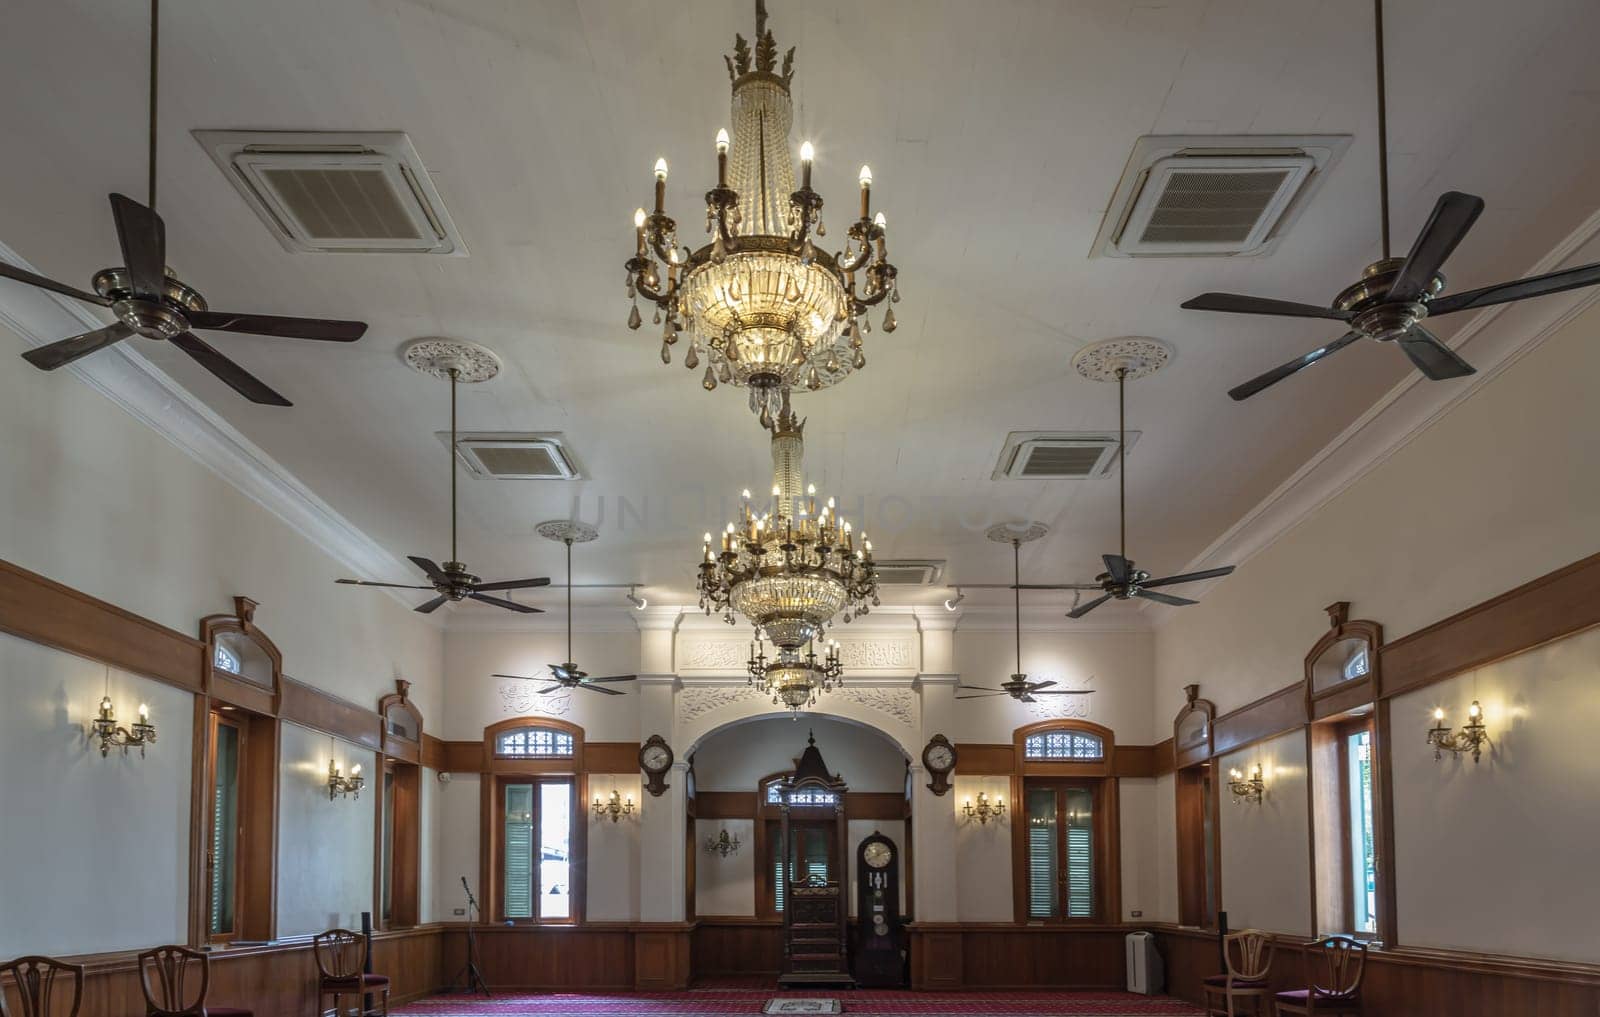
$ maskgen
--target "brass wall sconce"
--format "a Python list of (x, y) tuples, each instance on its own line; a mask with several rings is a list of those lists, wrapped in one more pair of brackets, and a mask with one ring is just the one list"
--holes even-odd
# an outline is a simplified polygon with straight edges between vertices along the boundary
[(1468, 710), (1469, 720), (1457, 733), (1444, 724), (1445, 714), (1443, 708), (1436, 708), (1433, 713), (1434, 727), (1430, 728), (1427, 735), (1427, 742), (1435, 748), (1435, 760), (1442, 759), (1442, 751), (1449, 751), (1457, 755), (1470, 751), (1475, 764), (1480, 760), (1482, 746), (1489, 741), (1481, 707), (1477, 700), (1472, 700)]
[(707, 853), (720, 855), (725, 858), (739, 850), (741, 843), (736, 835), (730, 838), (728, 831), (724, 828), (720, 832), (719, 836), (715, 838), (708, 837), (705, 842), (705, 848)]
[(1004, 812), (1005, 808), (1002, 797), (997, 796), (991, 804), (985, 792), (979, 791), (976, 797), (976, 803), (969, 798), (963, 807), (963, 811), (969, 820), (975, 818), (982, 824), (986, 824), (990, 819), (999, 820)]
[(603, 800), (597, 794), (592, 805), (594, 816), (599, 819), (609, 816), (614, 823), (619, 821), (621, 816), (631, 814), (634, 810), (634, 804), (631, 795), (624, 801), (618, 790), (613, 788), (608, 797)]
[(1233, 800), (1236, 804), (1242, 800), (1259, 804), (1263, 798), (1265, 785), (1262, 766), (1258, 761), (1253, 767), (1248, 778), (1237, 769), (1230, 769), (1228, 785), (1233, 795)]
[(342, 775), (337, 763), (330, 758), (327, 782), (330, 802), (337, 797), (351, 796), (359, 800), (359, 794), (365, 785), (365, 779), (361, 773), (362, 767), (359, 763), (352, 766), (349, 776)]
[(137, 710), (138, 719), (129, 730), (117, 724), (112, 702), (108, 694), (100, 701), (98, 714), (92, 723), (92, 734), (98, 739), (102, 757), (107, 756), (111, 747), (120, 747), (126, 756), (129, 747), (139, 747), (141, 759), (145, 756), (145, 746), (156, 741), (156, 728), (149, 720), (149, 706), (141, 702)]

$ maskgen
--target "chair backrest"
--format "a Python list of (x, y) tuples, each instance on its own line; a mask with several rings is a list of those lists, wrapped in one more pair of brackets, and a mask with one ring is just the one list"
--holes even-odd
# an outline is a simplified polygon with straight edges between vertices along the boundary
[(181, 1017), (185, 1015), (204, 1017), (204, 1008), (209, 986), (209, 957), (203, 952), (176, 945), (167, 945), (141, 953), (138, 957), (141, 984), (147, 1007), (147, 1017)]
[(71, 976), (71, 1007), (64, 1011), (65, 1017), (77, 1017), (82, 1001), (85, 968), (81, 965), (70, 964), (45, 956), (25, 956), (0, 965), (0, 975), (10, 974), (20, 1005), (20, 1011), (15, 1013), (7, 1007), (5, 991), (0, 988), (0, 1017), (60, 1017), (64, 1012), (57, 1004), (59, 1000), (57, 980), (64, 975)]
[(1275, 945), (1271, 935), (1255, 930), (1247, 929), (1224, 937), (1224, 959), (1228, 974), (1236, 979), (1261, 980), (1266, 979)]
[(365, 941), (360, 934), (346, 929), (332, 929), (314, 936), (314, 951), (319, 970), (323, 978), (339, 980), (353, 979), (361, 974), (365, 964)]
[[(1367, 944), (1346, 936), (1328, 936), (1312, 944), (1309, 965), (1312, 975), (1312, 988), (1319, 992), (1337, 996), (1353, 996), (1360, 990), (1367, 950)], [(1319, 966), (1322, 980), (1318, 980)], [(1323, 964), (1316, 963), (1319, 956)]]

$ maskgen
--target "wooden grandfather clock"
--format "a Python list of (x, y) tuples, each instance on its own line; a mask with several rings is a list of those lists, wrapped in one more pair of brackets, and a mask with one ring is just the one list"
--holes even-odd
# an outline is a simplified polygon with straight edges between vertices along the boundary
[(829, 773), (813, 737), (808, 737), (808, 745), (798, 760), (793, 774), (780, 784), (780, 857), (784, 858), (783, 966), (779, 982), (781, 987), (829, 985), (854, 987), (847, 956), (847, 829), (844, 811), (847, 786), (840, 776)]
[(904, 962), (898, 907), (899, 897), (899, 867), (898, 852), (893, 842), (880, 832), (876, 831), (857, 847), (857, 904), (858, 928), (855, 958), (855, 976), (860, 984), (871, 987), (893, 987), (902, 985)]

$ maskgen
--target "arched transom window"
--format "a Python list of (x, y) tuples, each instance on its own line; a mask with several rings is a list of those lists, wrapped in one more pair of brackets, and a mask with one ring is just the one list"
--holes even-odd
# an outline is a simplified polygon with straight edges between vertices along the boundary
[(1024, 742), (1024, 758), (1030, 760), (1077, 760), (1098, 761), (1105, 757), (1104, 741), (1098, 736), (1082, 730), (1066, 729), (1042, 731), (1027, 735)]
[(571, 733), (553, 728), (537, 726), (529, 726), (502, 731), (496, 736), (495, 751), (496, 756), (519, 758), (555, 758), (572, 757), (574, 753), (574, 738)]
[[(834, 805), (837, 801), (837, 793), (816, 787), (802, 787), (789, 794), (789, 804), (794, 805)], [(767, 783), (765, 799), (767, 804), (774, 805), (781, 804), (783, 797), (782, 788), (785, 778), (780, 777)]]

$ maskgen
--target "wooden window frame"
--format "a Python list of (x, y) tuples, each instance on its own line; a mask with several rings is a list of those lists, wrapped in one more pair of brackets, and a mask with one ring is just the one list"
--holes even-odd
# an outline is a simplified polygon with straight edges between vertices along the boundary
[[(1013, 761), (1010, 794), (1014, 920), (1018, 925), (1075, 926), (1113, 924), (1121, 921), (1120, 828), (1118, 782), (1115, 773), (1117, 747), (1112, 729), (1081, 719), (1054, 719), (1021, 726), (1013, 730)], [(1096, 854), (1095, 870), (1096, 914), (1093, 918), (1036, 919), (1029, 916), (1027, 868), (1028, 857), (1026, 787), (1043, 783), (1080, 786), (1092, 789), (1096, 822), (1094, 847)], [(1073, 730), (1092, 734), (1101, 740), (1104, 756), (1098, 760), (1046, 760), (1026, 758), (1026, 739), (1031, 735), (1053, 730)]]
[[(389, 858), (384, 858), (384, 828), (389, 807), (381, 783), (377, 789), (374, 824), (374, 905), (375, 927), (383, 930), (413, 927), (420, 922), (421, 785), (422, 781), (421, 748), (424, 727), (422, 714), (409, 699), (410, 682), (397, 678), (395, 692), (380, 698), (377, 711), (380, 719), (380, 782), (385, 775), (393, 778), (393, 814)], [(388, 719), (390, 709), (404, 710), (413, 720), (414, 739), (390, 733)], [(390, 901), (389, 914), (384, 914), (385, 879)]]
[[(279, 787), (279, 714), (283, 692), (282, 655), (273, 642), (252, 622), (257, 603), (247, 597), (234, 597), (234, 613), (208, 616), (200, 622), (200, 636), (205, 648), (201, 694), (195, 697), (191, 796), (189, 937), (192, 944), (271, 941), (276, 938), (277, 844), (277, 807)], [(215, 776), (214, 716), (241, 729), (238, 814), (240, 833), (235, 884), (235, 921), (232, 933), (210, 935), (211, 885), (211, 848), (214, 833), (211, 795)], [(225, 633), (243, 635), (263, 651), (271, 664), (271, 683), (259, 682), (215, 667), (217, 639)]]
[[(1212, 702), (1199, 696), (1199, 684), (1185, 685), (1186, 704), (1173, 719), (1175, 823), (1180, 925), (1216, 929), (1221, 896), (1220, 785), (1217, 766), (1212, 760), (1216, 708)], [(1187, 744), (1181, 737), (1182, 728), (1196, 716), (1202, 719), (1204, 737)], [(1212, 819), (1209, 843), (1205, 833), (1205, 813), (1209, 809)]]
[[(585, 924), (587, 896), (588, 790), (584, 768), (585, 740), (583, 727), (543, 716), (522, 716), (501, 721), (484, 728), (483, 748), (486, 770), (481, 785), (480, 810), (480, 885), (492, 923), (520, 926), (579, 927)], [(504, 787), (509, 784), (534, 783), (550, 778), (572, 781), (569, 874), (572, 903), (570, 919), (506, 919), (504, 912), (503, 844), (504, 829)], [(543, 727), (562, 731), (573, 737), (573, 754), (561, 757), (507, 756), (497, 754), (498, 737), (504, 732), (523, 727)]]

